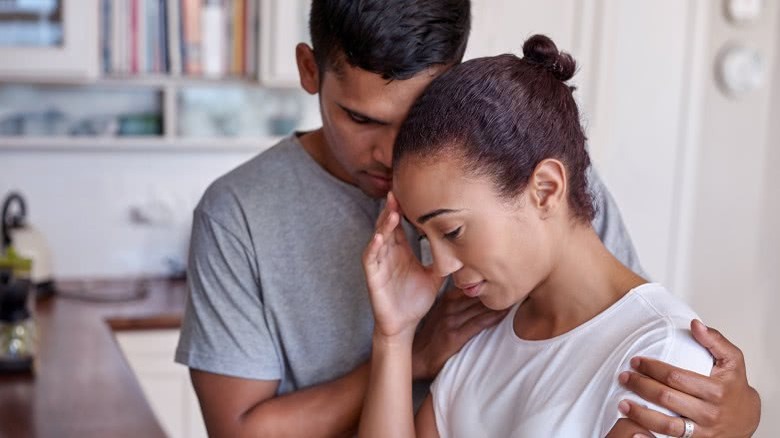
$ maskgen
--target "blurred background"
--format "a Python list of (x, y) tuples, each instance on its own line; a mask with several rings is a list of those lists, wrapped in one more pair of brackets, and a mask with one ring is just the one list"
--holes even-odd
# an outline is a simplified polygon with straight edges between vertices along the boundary
[[(36, 229), (50, 256), (50, 275), (58, 280), (180, 276), (185, 269), (191, 212), (209, 182), (268, 147), (293, 130), (319, 127), (318, 98), (300, 92), (294, 60), (294, 44), (308, 40), (306, 0), (0, 0), (0, 197), (17, 190), (25, 198), (28, 224)], [(688, 301), (707, 323), (719, 329), (745, 352), (750, 382), (762, 394), (764, 415), (757, 437), (780, 436), (780, 392), (780, 345), (770, 319), (780, 311), (780, 116), (780, 3), (776, 0), (473, 0), (473, 29), (466, 58), (510, 52), (520, 54), (523, 40), (534, 33), (545, 33), (577, 59), (580, 68), (574, 79), (593, 160), (617, 201), (648, 275)], [(169, 434), (196, 434), (169, 428)]]

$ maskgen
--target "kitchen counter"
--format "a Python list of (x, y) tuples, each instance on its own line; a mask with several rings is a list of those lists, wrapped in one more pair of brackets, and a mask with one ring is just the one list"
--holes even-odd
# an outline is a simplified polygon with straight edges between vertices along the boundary
[[(99, 295), (106, 302), (56, 296), (38, 301), (36, 311), (39, 340), (34, 372), (25, 374), (0, 374), (0, 437), (165, 437), (164, 433), (143, 395), (141, 388), (112, 335), (114, 330), (178, 328), (180, 324), (186, 299), (186, 287), (183, 281), (161, 280), (144, 280), (141, 290), (145, 291), (140, 298), (130, 300), (123, 297), (140, 286), (137, 281), (116, 281), (99, 283), (106, 292)], [(72, 288), (74, 284), (62, 283), (63, 291)]]

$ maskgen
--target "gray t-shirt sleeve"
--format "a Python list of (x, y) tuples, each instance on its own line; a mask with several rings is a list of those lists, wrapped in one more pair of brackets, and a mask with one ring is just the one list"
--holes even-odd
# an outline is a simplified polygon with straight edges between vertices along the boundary
[(640, 264), (639, 259), (623, 221), (618, 206), (595, 169), (591, 165), (588, 175), (588, 181), (595, 209), (595, 216), (592, 222), (592, 226), (608, 250), (627, 267), (639, 275), (647, 278)]
[(215, 373), (250, 379), (275, 380), (281, 379), (282, 373), (277, 351), (264, 314), (260, 284), (251, 247), (245, 244), (248, 238), (240, 238), (235, 230), (229, 230), (202, 211), (196, 210), (194, 214), (188, 266), (188, 281), (190, 293), (174, 360), (192, 368)]

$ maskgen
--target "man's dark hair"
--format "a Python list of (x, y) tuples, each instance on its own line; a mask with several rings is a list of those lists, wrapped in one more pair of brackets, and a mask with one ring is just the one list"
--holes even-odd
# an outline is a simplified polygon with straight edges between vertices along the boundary
[(436, 65), (460, 63), (465, 51), (470, 29), (470, 0), (313, 0), (311, 5), (309, 26), (315, 58), (321, 75), (328, 69), (337, 73), (345, 61), (351, 66), (375, 73), (390, 81), (407, 79), (424, 70)]

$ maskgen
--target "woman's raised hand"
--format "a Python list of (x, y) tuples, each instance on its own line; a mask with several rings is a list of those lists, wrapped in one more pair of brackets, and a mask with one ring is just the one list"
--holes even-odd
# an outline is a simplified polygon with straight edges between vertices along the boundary
[(363, 264), (375, 319), (375, 334), (388, 337), (405, 336), (412, 340), (418, 323), (433, 305), (443, 279), (421, 264), (412, 251), (400, 222), (401, 215), (397, 201), (390, 191), (384, 209), (377, 220), (376, 231), (363, 254)]

